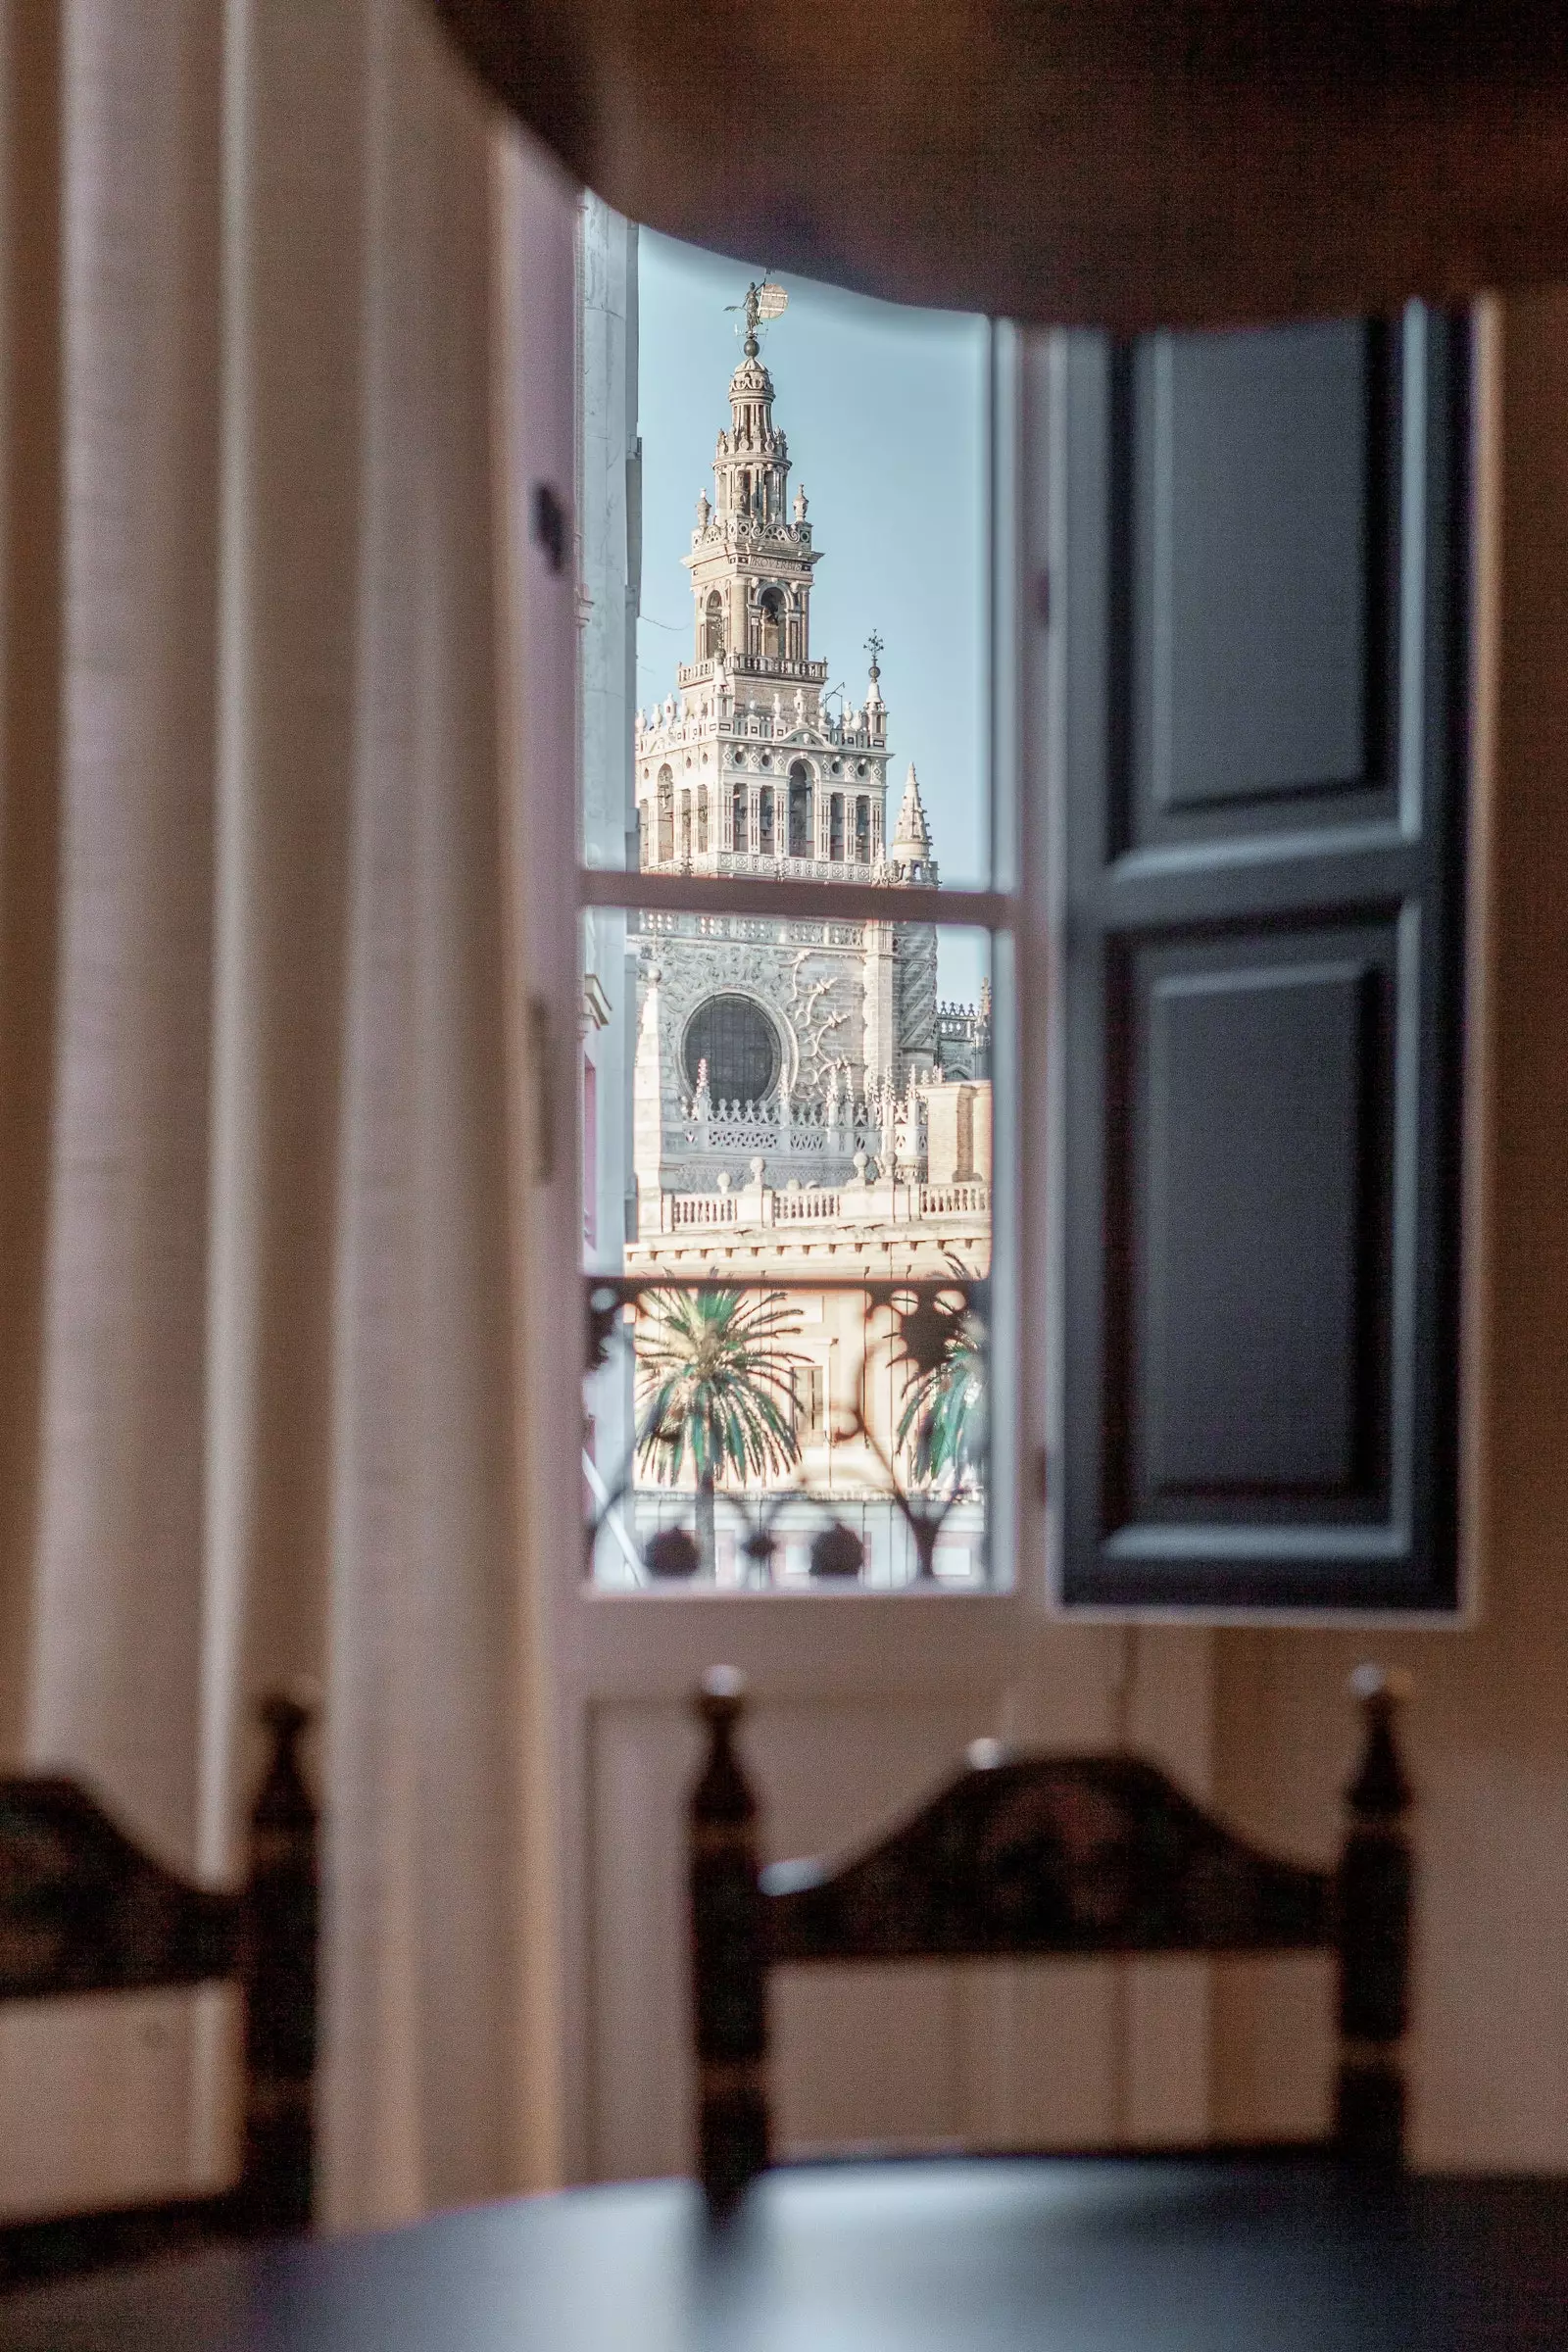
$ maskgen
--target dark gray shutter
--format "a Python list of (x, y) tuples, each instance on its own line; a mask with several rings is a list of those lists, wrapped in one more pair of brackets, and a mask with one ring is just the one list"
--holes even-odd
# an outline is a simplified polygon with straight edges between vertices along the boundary
[(1061, 1332), (1063, 1598), (1074, 1604), (1446, 1609), (1455, 1604), (1456, 1323), (1466, 742), (1467, 328), (1415, 308), (1399, 322), (1344, 320), (1246, 334), (1067, 339), (1061, 373), (1054, 581), (1059, 594), (1063, 827)]

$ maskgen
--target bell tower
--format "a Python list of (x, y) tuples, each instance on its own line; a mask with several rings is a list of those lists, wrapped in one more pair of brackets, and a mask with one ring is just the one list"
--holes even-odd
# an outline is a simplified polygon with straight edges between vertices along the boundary
[(864, 705), (824, 703), (828, 664), (811, 655), (809, 607), (817, 550), (804, 488), (791, 489), (789, 444), (774, 419), (774, 384), (762, 358), (760, 330), (786, 306), (781, 287), (754, 283), (746, 291), (743, 353), (729, 383), (729, 420), (716, 437), (711, 492), (700, 495), (686, 566), (694, 597), (694, 658), (678, 665), (675, 694), (637, 715), (634, 742), (640, 861), (645, 869), (896, 882), (887, 855), (888, 710), (879, 688), (881, 640), (873, 630)]
[(809, 658), (809, 605), (812, 570), (817, 561), (804, 489), (789, 497), (790, 463), (786, 436), (774, 425), (774, 384), (760, 355), (758, 330), (763, 290), (754, 283), (746, 291), (744, 355), (729, 384), (730, 424), (718, 434), (713, 466), (714, 498), (701, 494), (691, 551), (684, 561), (692, 576), (695, 612), (694, 661), (697, 665), (721, 662), (728, 674), (771, 679), (791, 693), (802, 688), (811, 716), (817, 712), (826, 671)]

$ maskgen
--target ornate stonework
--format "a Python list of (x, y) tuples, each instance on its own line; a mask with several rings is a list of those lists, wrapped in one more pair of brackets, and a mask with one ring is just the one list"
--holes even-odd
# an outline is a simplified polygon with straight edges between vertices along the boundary
[[(940, 874), (913, 765), (908, 767), (896, 825), (888, 840), (889, 714), (880, 690), (882, 641), (873, 631), (863, 702), (824, 700), (827, 663), (811, 657), (808, 614), (817, 549), (803, 488), (790, 495), (788, 440), (774, 422), (774, 382), (761, 358), (752, 296), (744, 354), (729, 385), (730, 423), (716, 438), (712, 496), (703, 491), (687, 558), (694, 607), (693, 660), (678, 668), (675, 693), (636, 718), (634, 763), (641, 861), (645, 870), (857, 882), (888, 891), (887, 919), (837, 924), (779, 918), (642, 915), (634, 1092), (639, 1240), (672, 1231), (671, 1200), (731, 1193), (761, 1159), (764, 1189), (927, 1181), (933, 1095), (988, 1082), (989, 1016), (938, 1004), (936, 927), (898, 919), (899, 892), (912, 884), (936, 885)], [(940, 1181), (982, 1182), (977, 1166), (944, 1167)], [(744, 1073), (771, 1072), (760, 1094), (746, 1094)], [(722, 1065), (711, 1068), (697, 1047), (716, 1039)]]

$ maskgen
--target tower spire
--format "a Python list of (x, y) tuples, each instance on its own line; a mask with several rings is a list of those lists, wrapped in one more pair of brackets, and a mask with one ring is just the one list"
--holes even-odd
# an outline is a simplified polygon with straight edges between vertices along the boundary
[(937, 880), (937, 869), (931, 854), (931, 837), (913, 761), (908, 766), (891, 853), (891, 862), (906, 881), (933, 883)]
[(797, 705), (802, 717), (816, 724), (827, 665), (811, 658), (809, 632), (812, 570), (819, 560), (803, 489), (790, 496), (791, 465), (787, 437), (774, 423), (774, 383), (760, 353), (760, 332), (783, 314), (787, 299), (783, 288), (765, 277), (748, 285), (743, 302), (729, 307), (744, 313), (744, 352), (728, 382), (729, 421), (716, 435), (711, 500), (703, 492), (686, 565), (693, 583), (695, 670), (703, 670), (700, 695), (722, 669), (728, 691), (753, 699), (752, 678), (764, 682), (764, 691)]

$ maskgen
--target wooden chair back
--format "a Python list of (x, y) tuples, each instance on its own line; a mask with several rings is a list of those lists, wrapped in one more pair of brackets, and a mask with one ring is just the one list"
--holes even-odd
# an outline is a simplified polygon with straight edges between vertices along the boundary
[(758, 1806), (735, 1744), (745, 1703), (744, 1678), (719, 1667), (706, 1675), (697, 1702), (709, 1744), (690, 1809), (690, 1901), (700, 2175), (712, 2207), (726, 2209), (770, 2160), (766, 1974), (777, 1963), (1050, 1955), (1242, 1954), (1329, 1949), (1337, 1955), (1340, 2044), (1333, 2147), (1348, 2160), (1394, 2166), (1402, 2159), (1404, 2096), (1400, 2047), (1406, 2025), (1412, 1863), (1406, 1825), (1411, 1801), (1396, 1740), (1396, 1678), (1366, 1667), (1352, 1681), (1365, 1717), (1360, 1764), (1347, 1794), (1348, 1823), (1337, 1870), (1320, 1870), (1259, 1851), (1199, 1806), (1157, 1766), (1129, 1755), (1012, 1755), (992, 1740), (975, 1743), (965, 1768), (891, 1833), (850, 1859), (758, 1865)]
[(0, 2285), (71, 2273), (202, 2239), (309, 2230), (314, 2188), (313, 2096), (317, 2047), (318, 1820), (298, 1755), (309, 1712), (276, 1695), (260, 1708), (269, 1736), (268, 1763), (250, 1815), (247, 1875), (241, 1888), (228, 1892), (190, 1884), (140, 1850), (86, 1788), (68, 1778), (21, 1777), (0, 1781), (0, 2001), (238, 1981), (244, 2002), (244, 2113), (241, 2175), (236, 2186), (220, 2193), (0, 2226)]

